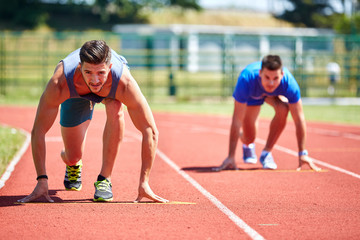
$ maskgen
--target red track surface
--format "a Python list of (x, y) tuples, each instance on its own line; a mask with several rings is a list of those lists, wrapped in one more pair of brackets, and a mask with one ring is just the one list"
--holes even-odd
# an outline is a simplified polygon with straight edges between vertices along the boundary
[[(17, 200), (29, 194), (34, 189), (36, 175), (32, 160), (30, 147), (26, 152), (5, 185), (0, 191), (0, 215), (1, 221), (0, 239), (175, 239), (360, 239), (360, 127), (337, 125), (329, 125), (308, 123), (308, 134), (307, 147), (312, 158), (331, 165), (323, 166), (324, 172), (301, 171), (296, 173), (297, 157), (290, 154), (297, 152), (294, 126), (290, 120), (273, 153), (279, 169), (275, 171), (263, 171), (260, 164), (248, 166), (242, 163), (240, 147), (237, 153), (238, 165), (243, 171), (210, 172), (211, 168), (221, 163), (227, 152), (230, 117), (165, 114), (154, 114), (160, 132), (159, 151), (152, 171), (150, 183), (154, 192), (173, 202), (169, 204), (131, 204), (136, 197), (140, 163), (140, 146), (139, 135), (127, 116), (125, 139), (121, 146), (112, 178), (114, 198), (113, 203), (95, 203), (91, 202), (94, 192), (93, 184), (101, 167), (102, 131), (106, 114), (101, 110), (94, 112), (94, 117), (88, 132), (85, 155), (83, 159), (83, 189), (79, 192), (71, 192), (65, 191), (62, 183), (66, 167), (58, 155), (63, 146), (61, 141), (58, 120), (48, 134), (47, 151), (47, 163), (50, 193), (55, 203), (45, 203), (15, 204)], [(34, 108), (20, 108), (0, 107), (0, 122), (30, 131), (36, 111)], [(257, 152), (259, 155), (267, 134), (268, 121), (260, 121), (257, 144)]]

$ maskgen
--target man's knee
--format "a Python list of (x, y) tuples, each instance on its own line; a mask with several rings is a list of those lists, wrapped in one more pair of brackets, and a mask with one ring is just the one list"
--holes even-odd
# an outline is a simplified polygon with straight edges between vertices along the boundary
[(77, 162), (82, 159), (82, 151), (78, 149), (79, 150), (75, 150), (76, 149), (72, 150), (66, 150), (61, 152), (61, 156), (63, 160), (67, 165), (71, 166), (76, 165)]
[(289, 111), (289, 107), (288, 103), (279, 101), (274, 107), (275, 113), (278, 117), (287, 118)]

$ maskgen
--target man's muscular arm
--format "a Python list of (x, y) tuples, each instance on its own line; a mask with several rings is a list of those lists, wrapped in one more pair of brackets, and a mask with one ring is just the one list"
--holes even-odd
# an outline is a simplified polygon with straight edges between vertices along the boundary
[(154, 194), (149, 185), (149, 175), (155, 158), (158, 141), (158, 132), (153, 115), (149, 106), (139, 87), (127, 68), (124, 68), (123, 76), (120, 82), (123, 85), (119, 95), (119, 100), (126, 105), (130, 116), (135, 126), (142, 134), (142, 153), (141, 151), (142, 165), (140, 175), (140, 179), (138, 196), (135, 201), (140, 201), (144, 197), (145, 197), (157, 202), (166, 202), (169, 201)]
[[(54, 74), (48, 83), (40, 99), (31, 135), (31, 144), (34, 164), (37, 172), (37, 176), (46, 175), (46, 169), (45, 160), (46, 152), (45, 135), (54, 123), (58, 112), (59, 105), (68, 97), (68, 93), (65, 76), (64, 77), (62, 63), (59, 63), (55, 70)], [(40, 178), (33, 192), (25, 198), (18, 200), (20, 202), (27, 202), (32, 201), (42, 196), (43, 196), (50, 202), (54, 201), (48, 196), (48, 184), (46, 178)]]

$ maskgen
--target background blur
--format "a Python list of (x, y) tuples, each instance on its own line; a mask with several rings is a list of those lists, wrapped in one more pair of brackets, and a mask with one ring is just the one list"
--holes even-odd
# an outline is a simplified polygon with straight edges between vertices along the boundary
[(103, 39), (115, 50), (128, 60), (132, 73), (150, 102), (173, 101), (177, 102), (198, 101), (209, 101), (222, 102), (230, 99), (240, 71), (249, 63), (259, 60), (266, 54), (277, 54), (281, 56), (285, 65), (295, 76), (302, 90), (303, 97), (324, 97), (328, 98), (349, 97), (356, 103), (355, 98), (360, 96), (360, 4), (358, 0), (305, 1), (273, 0), (233, 1), (161, 0), (23, 0), (0, 1), (0, 103), (19, 102), (37, 102), (57, 63), (88, 40)]

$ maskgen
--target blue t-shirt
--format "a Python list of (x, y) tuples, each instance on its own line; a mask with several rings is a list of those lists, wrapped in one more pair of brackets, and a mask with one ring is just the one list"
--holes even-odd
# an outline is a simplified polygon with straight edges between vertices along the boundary
[(250, 105), (259, 105), (263, 104), (265, 97), (270, 96), (277, 96), (281, 95), (286, 97), (290, 103), (295, 103), (299, 101), (300, 97), (300, 89), (298, 84), (293, 76), (287, 68), (283, 67), (283, 77), (280, 84), (272, 93), (265, 91), (261, 83), (261, 79), (259, 75), (259, 72), (261, 68), (261, 62), (255, 62), (250, 64), (240, 73), (233, 95), (236, 101)]

